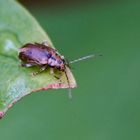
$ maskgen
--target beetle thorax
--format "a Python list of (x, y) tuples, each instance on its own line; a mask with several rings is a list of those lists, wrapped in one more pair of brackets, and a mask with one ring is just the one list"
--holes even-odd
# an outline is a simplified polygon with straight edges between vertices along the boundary
[(61, 58), (58, 54), (55, 54), (51, 56), (48, 60), (48, 65), (51, 67), (56, 67), (58, 69), (63, 71), (64, 69), (65, 71), (65, 61), (62, 59)]

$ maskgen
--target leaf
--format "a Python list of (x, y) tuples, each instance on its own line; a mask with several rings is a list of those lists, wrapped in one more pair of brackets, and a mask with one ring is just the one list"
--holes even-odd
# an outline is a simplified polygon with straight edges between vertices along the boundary
[[(6, 111), (15, 103), (24, 96), (32, 92), (34, 92), (40, 90), (54, 89), (61, 88), (65, 88), (69, 87), (69, 85), (66, 76), (64, 72), (61, 72), (61, 74), (62, 75), (60, 79), (56, 79), (52, 74), (51, 76), (49, 69), (42, 73), (36, 76), (32, 77), (31, 73), (38, 70), (37, 68), (24, 68), (20, 66), (20, 62), (18, 58), (18, 49), (23, 45), (30, 42), (31, 43), (38, 42), (40, 43), (46, 40), (47, 40), (49, 44), (53, 47), (53, 45), (46, 33), (45, 33), (36, 21), (20, 4), (15, 1), (11, 0), (1, 0), (0, 3), (0, 117), (2, 118)], [(72, 88), (76, 87), (76, 83), (72, 74), (69, 69), (68, 67), (66, 70), (69, 79), (70, 85), (71, 89)], [(60, 73), (60, 72), (56, 72), (56, 73)]]

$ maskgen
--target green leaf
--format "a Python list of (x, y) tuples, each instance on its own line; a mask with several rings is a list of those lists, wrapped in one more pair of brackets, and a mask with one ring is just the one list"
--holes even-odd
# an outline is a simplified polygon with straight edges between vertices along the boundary
[[(16, 102), (24, 96), (32, 92), (40, 90), (46, 90), (52, 88), (56, 89), (59, 88), (65, 88), (69, 87), (68, 81), (64, 72), (55, 72), (60, 75), (60, 73), (61, 73), (61, 77), (60, 79), (56, 79), (53, 75), (50, 74), (50, 70), (49, 69), (42, 73), (36, 76), (31, 76), (31, 73), (36, 71), (39, 69), (35, 68), (24, 68), (20, 66), (20, 62), (18, 58), (18, 51), (21, 46), (25, 44), (30, 42), (31, 43), (38, 42), (40, 43), (46, 40), (47, 40), (49, 44), (53, 47), (53, 45), (46, 33), (45, 33), (36, 21), (20, 4), (15, 1), (11, 0), (1, 0), (0, 3), (0, 117), (2, 117), (9, 108)], [(68, 76), (71, 88), (75, 87), (76, 83), (72, 74), (69, 69), (67, 67), (66, 72)]]

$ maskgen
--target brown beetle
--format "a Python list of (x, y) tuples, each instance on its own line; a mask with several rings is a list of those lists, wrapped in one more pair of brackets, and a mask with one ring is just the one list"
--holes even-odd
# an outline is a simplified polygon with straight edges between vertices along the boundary
[(33, 66), (39, 66), (43, 69), (45, 70), (46, 66), (50, 66), (50, 67), (58, 69), (64, 72), (66, 63), (63, 56), (59, 55), (57, 51), (54, 49), (50, 47), (48, 46), (50, 45), (36, 43), (34, 44), (29, 43), (25, 45), (21, 48), (20, 47), (19, 54), (19, 58), (22, 62), (22, 66), (28, 67)]

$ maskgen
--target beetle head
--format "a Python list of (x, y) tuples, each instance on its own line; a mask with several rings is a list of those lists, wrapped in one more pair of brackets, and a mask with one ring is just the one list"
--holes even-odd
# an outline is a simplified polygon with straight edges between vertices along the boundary
[(64, 70), (63, 71), (67, 68), (65, 68), (66, 66), (70, 68), (69, 62), (68, 59), (64, 58), (64, 56), (61, 56), (62, 64), (61, 62), (60, 70)]

